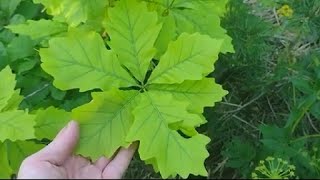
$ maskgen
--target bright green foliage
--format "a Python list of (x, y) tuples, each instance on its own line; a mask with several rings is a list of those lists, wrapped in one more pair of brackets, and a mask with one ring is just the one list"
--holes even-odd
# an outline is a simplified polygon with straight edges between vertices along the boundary
[(159, 36), (157, 41), (156, 46), (160, 52), (157, 57), (159, 58), (162, 53), (164, 53), (170, 40), (176, 39), (181, 33), (186, 32), (190, 33), (199, 32), (203, 34), (207, 34), (214, 38), (225, 39), (221, 50), (223, 53), (230, 52), (235, 52), (231, 43), (231, 38), (227, 35), (225, 30), (220, 26), (220, 20), (219, 16), (223, 15), (227, 1), (225, 0), (214, 0), (210, 1), (198, 0), (153, 0), (149, 1), (145, 0), (149, 3), (149, 9), (156, 9), (159, 15), (164, 17), (160, 20), (162, 20), (164, 24), (163, 28)]
[(21, 97), (20, 94), (20, 90), (15, 90), (15, 91), (11, 97), (7, 102), (7, 104), (2, 110), (3, 112), (13, 110), (15, 110), (19, 105), (23, 99), (22, 95)]
[(12, 31), (12, 32), (20, 34), (29, 36), (33, 39), (37, 39), (44, 38), (49, 36), (53, 36), (61, 33), (67, 31), (67, 25), (55, 21), (42, 19), (38, 21), (29, 20), (24, 24), (10, 25), (6, 27)]
[(188, 103), (181, 101), (174, 100), (171, 95), (160, 95), (151, 91), (141, 95), (141, 98), (137, 106), (133, 112), (135, 119), (127, 137), (129, 141), (139, 140), (140, 144), (139, 149), (140, 156), (143, 161), (151, 158), (155, 158), (157, 162), (157, 166), (159, 169), (163, 178), (166, 178), (171, 175), (177, 173), (186, 179), (190, 173), (197, 175), (201, 175), (206, 176), (207, 173), (203, 163), (209, 154), (206, 150), (206, 146), (209, 142), (209, 138), (199, 134), (187, 139), (183, 138), (174, 129), (170, 129), (170, 124), (179, 123), (179, 122), (188, 121), (193, 124), (201, 123), (202, 119), (198, 115), (194, 114), (188, 113), (186, 109)]
[(80, 23), (84, 23), (90, 20), (92, 20), (96, 21), (100, 19), (102, 20), (104, 16), (106, 13), (106, 6), (108, 5), (108, 1), (106, 0), (79, 0), (75, 1), (65, 0), (34, 0), (35, 3), (42, 3), (46, 8), (48, 13), (54, 16), (55, 16), (56, 20), (64, 22), (67, 22), (70, 26), (74, 27), (80, 24)]
[(16, 85), (15, 76), (11, 71), (10, 67), (7, 67), (0, 72), (0, 77), (1, 81), (0, 92), (1, 97), (0, 106), (0, 178), (9, 178), (11, 174), (17, 172), (21, 162), (29, 155), (37, 150), (42, 146), (35, 145), (33, 142), (21, 141), (16, 140), (26, 140), (35, 138), (34, 133), (34, 128), (35, 122), (34, 120), (36, 116), (28, 114), (28, 112), (22, 110), (18, 110), (18, 106), (23, 98), (19, 94), (20, 90), (14, 90)]
[(129, 75), (120, 65), (118, 58), (113, 52), (106, 49), (100, 36), (94, 32), (89, 33), (77, 31), (70, 31), (66, 37), (56, 38), (50, 40), (49, 43), (50, 48), (41, 50), (40, 53), (43, 63), (41, 67), (55, 78), (54, 85), (63, 90), (78, 88), (82, 91), (90, 90), (96, 88), (107, 89), (113, 86), (129, 86), (135, 83)]
[(12, 73), (10, 68), (8, 67), (6, 68), (0, 72), (0, 80), (1, 78), (0, 85), (0, 110), (4, 108), (7, 105), (8, 101), (14, 93), (15, 84), (16, 84), (15, 80), (15, 76)]
[(69, 122), (71, 118), (71, 114), (62, 110), (57, 109), (53, 107), (50, 107), (44, 110), (39, 110), (36, 112), (37, 116), (35, 120), (36, 121), (35, 130), (35, 135), (37, 139), (45, 139), (43, 138), (53, 139), (62, 128)]
[[(205, 123), (206, 119), (202, 115), (204, 107), (212, 107), (228, 93), (215, 83), (215, 79), (206, 77), (211, 73), (220, 52), (232, 52), (231, 39), (220, 25), (220, 19), (225, 10), (226, 0), (208, 1), (187, 1), (183, 0), (146, 2), (139, 0), (98, 1), (80, 0), (33, 0), (34, 2), (43, 4), (48, 14), (54, 17), (50, 19), (29, 20), (20, 24), (5, 26), (10, 30), (21, 35), (13, 43), (14, 47), (21, 41), (33, 48), (36, 45), (41, 47), (39, 51), (41, 66), (37, 70), (52, 79), (54, 87), (38, 79), (28, 78), (34, 76), (28, 75), (21, 78), (20, 85), (30, 87), (25, 84), (43, 84), (42, 90), (30, 88), (23, 89), (33, 94), (35, 90), (40, 92), (34, 99), (38, 102), (50, 95), (56, 100), (63, 101), (77, 91), (91, 93), (92, 99), (86, 104), (78, 106), (69, 104), (72, 98), (66, 100), (62, 106), (70, 112), (53, 107), (50, 101), (43, 108), (33, 111), (31, 115), (25, 114), (23, 122), (13, 122), (17, 126), (30, 126), (29, 134), (18, 134), (10, 140), (39, 139), (53, 139), (59, 130), (72, 118), (80, 123), (80, 139), (76, 153), (95, 160), (104, 155), (110, 158), (121, 147), (125, 147), (138, 140), (140, 158), (149, 164), (165, 178), (179, 176), (186, 178), (191, 174), (204, 176), (208, 174), (203, 162), (209, 155), (206, 147), (211, 139), (197, 132), (196, 128)], [(9, 110), (0, 121), (5, 121), (10, 113), (23, 112), (14, 108), (22, 98), (13, 88), (10, 92), (12, 97), (6, 99), (4, 106)], [(37, 149), (27, 141), (4, 143), (9, 147), (25, 146), (27, 154)], [(31, 62), (27, 66), (14, 68), (21, 74), (31, 70), (39, 62)], [(27, 48), (12, 59), (19, 62), (31, 54)], [(0, 138), (7, 139), (10, 133), (2, 130), (0, 124)], [(9, 154), (8, 158), (20, 162), (23, 156)], [(10, 168), (14, 173), (18, 164), (10, 163)], [(39, 43), (43, 38), (47, 41)], [(13, 154), (19, 153), (12, 150)]]
[(36, 117), (32, 115), (28, 115), (28, 113), (20, 110), (16, 110), (14, 111), (9, 111), (0, 113), (0, 141), (3, 141), (7, 139), (14, 140), (12, 141), (19, 140), (23, 140), (30, 139), (34, 138), (34, 130), (33, 126), (35, 125), (34, 118)]
[[(102, 154), (110, 158), (116, 150), (121, 146), (127, 147), (128, 143), (125, 139), (134, 119), (132, 113), (138, 93), (137, 91), (123, 91), (112, 89), (112, 90), (100, 93), (92, 93), (93, 100), (88, 104), (79, 107), (73, 110), (73, 119), (79, 120), (81, 129), (85, 129), (81, 132), (78, 152), (81, 154), (90, 155), (91, 158), (97, 160)], [(92, 147), (96, 147), (94, 151), (93, 151)]]
[(148, 12), (148, 11), (144, 3), (137, 3), (134, 1), (122, 1), (114, 8), (110, 9), (108, 13), (109, 17), (106, 21), (106, 29), (108, 33), (112, 40), (110, 43), (111, 48), (117, 53), (121, 62), (128, 68), (129, 68), (133, 75), (141, 82), (144, 80), (147, 71), (150, 64), (151, 59), (154, 57), (156, 50), (154, 47), (154, 43), (158, 35), (161, 26), (158, 22), (158, 18), (156, 12)]
[(214, 83), (214, 79), (210, 78), (205, 78), (199, 81), (185, 81), (180, 84), (156, 84), (150, 85), (150, 89), (159, 93), (172, 94), (177, 100), (186, 101), (190, 101), (188, 108), (189, 112), (197, 113), (201, 114), (203, 111), (203, 107), (210, 107), (214, 106), (214, 103), (221, 100), (221, 95), (227, 92), (222, 89), (221, 85)]
[[(43, 69), (55, 78), (54, 83), (57, 87), (64, 90), (78, 88), (82, 91), (99, 88), (105, 92), (93, 93), (93, 100), (89, 103), (72, 110), (72, 118), (80, 121), (81, 131), (78, 153), (96, 159), (103, 155), (110, 156), (121, 146), (125, 147), (131, 142), (136, 141), (140, 142), (139, 152), (142, 159), (147, 160), (153, 159), (151, 163), (158, 169), (164, 178), (178, 174), (185, 178), (190, 174), (201, 175), (205, 176), (204, 160), (209, 156), (206, 147), (210, 140), (205, 136), (198, 134), (195, 128), (206, 122), (201, 114), (205, 106), (212, 106), (227, 93), (220, 86), (215, 84), (213, 79), (202, 79), (212, 71), (214, 63), (218, 56), (222, 41), (218, 39), (213, 39), (207, 35), (182, 33), (177, 40), (170, 43), (167, 50), (156, 66), (151, 63), (156, 51), (154, 43), (162, 26), (158, 22), (157, 13), (148, 11), (144, 2), (128, 1), (116, 2), (114, 8), (108, 10), (108, 17), (105, 21), (106, 30), (110, 38), (109, 46), (111, 50), (106, 49), (101, 38), (97, 33), (91, 31), (71, 29), (65, 37), (57, 37), (49, 40), (49, 48), (41, 49), (40, 52)], [(191, 137), (186, 139), (176, 131), (180, 130)], [(148, 81), (147, 72), (153, 66), (153, 70)], [(122, 91), (127, 89), (132, 91)]]
[[(1, 71), (0, 72), (0, 78), (2, 79), (0, 89), (0, 96), (1, 94), (0, 103), (0, 141), (4, 141), (8, 139), (15, 141), (16, 140), (24, 140), (34, 138), (34, 131), (33, 127), (35, 123), (34, 120), (35, 116), (31, 115), (24, 111), (20, 110), (13, 110), (7, 107), (8, 103), (11, 103), (11, 97), (16, 96), (16, 92), (14, 91), (15, 85), (15, 75), (11, 73), (11, 69), (8, 67)], [(5, 108), (10, 110), (8, 111), (4, 111)]]
[(60, 13), (61, 11), (61, 0), (33, 0), (34, 3), (40, 3), (45, 6), (47, 13), (52, 15), (56, 15)]
[(212, 39), (206, 36), (196, 33), (191, 35), (184, 33), (175, 41), (170, 43), (166, 52), (161, 58), (159, 64), (152, 74), (149, 80), (152, 83), (169, 83), (167, 84), (181, 83), (186, 80), (200, 80), (207, 75), (212, 71), (214, 62), (217, 58), (220, 50), (221, 41), (219, 40)]

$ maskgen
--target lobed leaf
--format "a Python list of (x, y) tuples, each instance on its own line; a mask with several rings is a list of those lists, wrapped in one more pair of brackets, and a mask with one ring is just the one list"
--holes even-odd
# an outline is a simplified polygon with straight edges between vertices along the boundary
[[(177, 31), (181, 33), (186, 32), (190, 33), (199, 32), (203, 34), (206, 34), (213, 38), (221, 39), (225, 40), (224, 41), (221, 47), (221, 52), (225, 53), (230, 52), (234, 52), (233, 46), (232, 43), (232, 38), (226, 34), (226, 30), (222, 28), (220, 24), (220, 20), (219, 16), (212, 13), (206, 11), (202, 8), (197, 9), (199, 10), (190, 10), (188, 9), (183, 11), (178, 9), (173, 10), (172, 15), (176, 21), (176, 25)], [(206, 14), (203, 12), (207, 12)]]
[[(189, 174), (207, 176), (204, 161), (209, 155), (206, 149), (210, 139), (195, 130), (206, 121), (202, 113), (204, 107), (212, 106), (224, 96), (227, 92), (211, 78), (204, 78), (211, 72), (221, 50), (225, 52), (231, 50), (225, 47), (229, 43), (225, 30), (220, 27), (220, 18), (223, 12), (218, 12), (212, 1), (196, 0), (157, 0), (145, 2), (130, 0), (112, 1), (113, 8), (108, 7), (104, 3), (109, 1), (100, 1), (103, 11), (99, 6), (97, 13), (87, 14), (87, 6), (97, 3), (97, 1), (72, 1), (62, 0), (60, 5), (56, 1), (34, 0), (45, 4), (55, 16), (54, 21), (68, 22), (70, 26), (77, 26), (81, 23), (88, 23), (94, 14), (102, 16), (95, 19), (98, 23), (103, 17), (107, 35), (111, 38), (108, 44), (111, 49), (109, 51), (99, 33), (80, 29), (88, 29), (86, 25), (78, 28), (72, 28), (62, 37), (54, 37), (49, 42), (49, 48), (40, 49), (42, 68), (54, 78), (54, 85), (61, 90), (66, 90), (79, 88), (81, 92), (100, 88), (103, 92), (92, 92), (92, 101), (76, 108), (69, 113), (53, 108), (38, 111), (36, 121), (36, 135), (38, 139), (47, 138), (52, 139), (59, 129), (71, 118), (78, 120), (81, 128), (80, 141), (76, 152), (95, 160), (102, 156), (111, 157), (119, 147), (125, 147), (136, 140), (140, 142), (139, 152), (142, 160), (151, 165), (165, 178), (178, 175), (187, 178)], [(159, 60), (158, 64), (151, 68), (150, 63), (153, 58)], [(219, 0), (217, 6), (223, 5), (224, 0)], [(200, 12), (199, 8), (204, 8), (206, 12)], [(146, 72), (152, 70), (150, 78)], [(71, 8), (70, 12), (66, 12), (66, 7)], [(101, 15), (101, 11), (109, 13)], [(100, 32), (99, 27), (94, 29)], [(211, 9), (213, 14), (208, 13)], [(203, 6), (208, 3), (208, 7)], [(155, 9), (158, 13), (150, 9)]]
[(163, 24), (167, 24), (167, 26), (164, 25), (162, 31), (157, 39), (156, 46), (159, 51), (156, 57), (159, 58), (161, 54), (163, 54), (167, 48), (167, 44), (172, 40), (174, 40), (181, 34), (185, 32), (188, 33), (193, 33), (198, 32), (202, 34), (207, 34), (213, 38), (224, 39), (221, 50), (224, 53), (230, 52), (234, 52), (234, 50), (231, 37), (227, 35), (226, 30), (221, 27), (220, 22), (220, 16), (223, 16), (226, 11), (226, 4), (228, 0), (155, 0), (151, 1), (145, 0), (144, 1), (148, 2), (148, 6), (150, 10), (156, 10), (160, 16), (164, 16), (164, 18), (161, 18)]
[(26, 112), (19, 110), (16, 110), (12, 111), (8, 111), (0, 113), (0, 141), (4, 141), (8, 139), (13, 141), (20, 140), (25, 140), (34, 138), (34, 127), (35, 123), (34, 120), (35, 116), (34, 115), (30, 115)]
[(108, 4), (108, 0), (78, 0), (74, 1), (66, 0), (32, 0), (36, 3), (40, 3), (43, 4), (46, 8), (48, 13), (55, 16), (55, 19), (59, 21), (66, 22), (72, 27), (76, 27), (77, 26), (81, 23), (85, 23), (89, 20), (95, 20), (95, 21), (100, 18), (101, 22), (105, 14), (106, 8)]
[(193, 113), (197, 113), (202, 114), (204, 107), (213, 107), (215, 102), (221, 101), (223, 96), (227, 95), (227, 91), (224, 90), (221, 85), (215, 83), (213, 78), (205, 78), (198, 81), (185, 81), (180, 84), (153, 84), (149, 86), (149, 89), (158, 93), (173, 94), (174, 98), (181, 101), (185, 101), (189, 102), (188, 110)]
[(189, 113), (186, 111), (187, 103), (177, 101), (171, 96), (148, 91), (142, 94), (137, 106), (133, 111), (134, 117), (135, 119), (127, 137), (127, 141), (134, 141), (138, 140), (140, 142), (139, 153), (142, 160), (149, 160), (153, 158), (155, 159), (150, 162), (156, 162), (158, 168), (163, 178), (166, 178), (171, 175), (178, 174), (184, 178), (185, 178), (190, 174), (201, 175), (205, 176), (207, 173), (204, 165), (204, 161), (209, 155), (205, 146), (210, 140), (208, 137), (198, 134), (187, 139), (183, 137), (175, 130), (170, 129), (170, 124), (180, 122), (187, 120), (194, 121), (194, 124), (197, 124), (197, 121), (203, 121), (200, 117), (194, 114)]
[(103, 41), (99, 34), (94, 32), (76, 31), (69, 31), (66, 37), (60, 37), (54, 38), (49, 41), (49, 48), (41, 49), (40, 50), (41, 61), (43, 62), (42, 67), (44, 70), (55, 78), (54, 82), (53, 82), (56, 87), (62, 90), (66, 90), (70, 89), (79, 88), (81, 92), (97, 88), (104, 89), (108, 89), (112, 87), (130, 86), (136, 83), (125, 70), (121, 66), (115, 54), (111, 51), (106, 49)]
[(106, 29), (111, 39), (110, 45), (112, 49), (116, 52), (119, 57), (119, 59), (131, 72), (140, 82), (143, 82), (151, 60), (154, 56), (157, 50), (153, 47), (162, 25), (158, 23), (157, 13), (153, 12), (149, 12), (144, 2), (139, 3), (135, 0), (122, 0), (113, 8), (109, 9), (109, 17), (106, 23)]
[(63, 1), (59, 0), (33, 0), (33, 2), (37, 4), (41, 3), (41, 4), (46, 7), (45, 8), (48, 14), (53, 15), (57, 15), (61, 13), (61, 2)]
[(148, 83), (167, 84), (181, 83), (186, 80), (200, 80), (211, 72), (212, 72), (214, 63), (218, 58), (218, 56), (222, 41), (221, 40), (213, 39), (206, 35), (201, 35), (198, 33), (190, 34), (184, 33), (175, 41), (170, 43), (166, 52), (160, 59), (160, 61), (158, 65), (152, 73)]
[(7, 102), (7, 104), (2, 110), (3, 112), (6, 111), (16, 110), (18, 108), (24, 97), (20, 95), (20, 90), (15, 90), (14, 93)]
[(71, 119), (71, 113), (54, 107), (50, 107), (48, 108), (42, 111), (42, 109), (37, 111), (35, 121), (36, 121), (35, 130), (35, 134), (36, 138), (40, 139), (49, 139), (51, 140), (55, 138), (55, 137), (58, 133)]
[(15, 93), (15, 89), (14, 91), (16, 85), (15, 76), (11, 71), (10, 67), (8, 66), (1, 71), (0, 72), (0, 80), (1, 78), (0, 85), (0, 111), (4, 108), (5, 108), (12, 95)]
[(126, 136), (133, 121), (132, 110), (139, 93), (138, 91), (122, 91), (115, 89), (103, 92), (92, 93), (93, 99), (90, 103), (76, 108), (72, 112), (72, 118), (78, 120), (80, 124), (81, 131), (79, 144), (77, 152), (82, 155), (89, 156), (94, 160), (98, 159), (100, 156), (104, 155), (110, 158), (120, 146), (125, 146), (129, 145), (127, 141), (125, 141)]
[(56, 21), (42, 19), (37, 21), (32, 20), (28, 20), (26, 23), (6, 26), (6, 28), (10, 29), (11, 31), (15, 33), (29, 36), (33, 39), (38, 39), (56, 35), (67, 31), (67, 25)]

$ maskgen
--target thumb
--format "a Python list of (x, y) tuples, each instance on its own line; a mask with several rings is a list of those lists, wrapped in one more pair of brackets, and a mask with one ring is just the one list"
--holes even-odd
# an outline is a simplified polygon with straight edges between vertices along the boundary
[(77, 122), (75, 121), (71, 121), (63, 128), (51, 143), (41, 150), (35, 154), (30, 157), (41, 161), (48, 161), (53, 164), (58, 166), (64, 163), (67, 158), (71, 156), (79, 138), (79, 126)]

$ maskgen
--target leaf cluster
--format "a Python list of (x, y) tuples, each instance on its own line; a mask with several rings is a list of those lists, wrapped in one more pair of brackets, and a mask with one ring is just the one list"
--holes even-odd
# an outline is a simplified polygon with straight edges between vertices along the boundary
[[(121, 0), (117, 1), (59, 0), (34, 0), (29, 6), (44, 7), (47, 14), (26, 19), (18, 23), (4, 23), (7, 32), (15, 36), (6, 49), (12, 52), (2, 71), (4, 78), (9, 77), (10, 66), (17, 76), (16, 86), (14, 78), (2, 82), (15, 84), (11, 87), (9, 94), (3, 97), (10, 97), (14, 88), (21, 88), (21, 94), (26, 96), (14, 107), (31, 111), (20, 111), (26, 113), (13, 124), (29, 126), (30, 133), (16, 134), (18, 127), (4, 131), (2, 141), (31, 140), (52, 139), (59, 129), (65, 125), (70, 118), (75, 119), (80, 122), (81, 134), (77, 153), (89, 157), (94, 160), (103, 155), (110, 157), (121, 147), (127, 147), (131, 142), (139, 141), (139, 157), (149, 164), (165, 178), (178, 175), (186, 179), (190, 174), (206, 176), (207, 172), (204, 166), (205, 159), (210, 155), (205, 148), (211, 139), (197, 132), (196, 128), (207, 122), (203, 114), (203, 107), (211, 107), (228, 93), (215, 83), (215, 79), (206, 76), (214, 70), (213, 66), (220, 53), (234, 52), (231, 39), (220, 25), (220, 17), (224, 14), (226, 1), (183, 1), (177, 0), (167, 1), (157, 0), (151, 1)], [(4, 112), (3, 122), (10, 121), (10, 116)], [(11, 158), (4, 152), (5, 159), (10, 162)], [(80, 102), (75, 101), (72, 96), (79, 97)], [(10, 103), (9, 99), (4, 98), (3, 103)], [(9, 163), (5, 167), (18, 167)], [(19, 122), (29, 117), (30, 121)], [(7, 128), (6, 122), (0, 128)], [(20, 49), (21, 45), (25, 45), (26, 49)], [(91, 97), (81, 98), (83, 94)], [(5, 175), (12, 173), (8, 169)], [(13, 33), (20, 34), (16, 37)]]

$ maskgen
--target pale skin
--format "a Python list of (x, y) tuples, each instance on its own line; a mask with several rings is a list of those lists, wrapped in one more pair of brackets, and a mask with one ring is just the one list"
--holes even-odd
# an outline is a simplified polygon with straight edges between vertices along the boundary
[(136, 149), (136, 144), (132, 144), (129, 148), (122, 148), (111, 158), (102, 157), (96, 161), (92, 162), (86, 158), (78, 155), (74, 155), (73, 153), (79, 138), (79, 126), (75, 121), (71, 121), (66, 127), (64, 127), (50, 144), (38, 152), (25, 159), (21, 165), (17, 179), (121, 179), (127, 169)]

